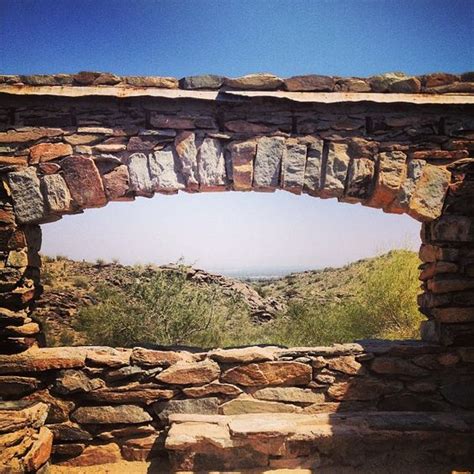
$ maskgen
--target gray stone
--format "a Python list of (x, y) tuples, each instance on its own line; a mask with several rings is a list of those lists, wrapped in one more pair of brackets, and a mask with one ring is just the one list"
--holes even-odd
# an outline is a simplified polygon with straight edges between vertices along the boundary
[(148, 159), (146, 155), (142, 153), (135, 153), (130, 156), (128, 166), (130, 183), (130, 187), (138, 196), (151, 196), (154, 192), (154, 185), (153, 185), (148, 164)]
[(40, 181), (36, 173), (35, 168), (29, 167), (24, 170), (10, 173), (8, 175), (8, 182), (11, 189), (15, 214), (18, 222), (24, 224), (38, 222), (45, 216), (45, 207), (43, 197), (40, 188)]
[(156, 151), (149, 156), (150, 170), (153, 188), (158, 192), (167, 193), (174, 193), (181, 189), (185, 189), (185, 181), (180, 171), (179, 158), (174, 148), (169, 146), (162, 150)]
[(186, 89), (210, 89), (212, 90), (219, 89), (222, 85), (224, 81), (224, 77), (223, 76), (208, 74), (209, 75), (188, 76), (181, 79), (179, 83), (181, 88)]
[(317, 196), (320, 192), (322, 181), (322, 166), (323, 144), (323, 140), (316, 140), (309, 144), (307, 153), (306, 166), (304, 178), (304, 191), (311, 195)]
[(321, 198), (341, 197), (344, 194), (345, 182), (348, 171), (350, 160), (348, 153), (348, 146), (341, 143), (330, 143), (329, 146), (326, 166), (324, 183), (321, 192)]
[(271, 191), (278, 187), (281, 167), (281, 163), (285, 147), (284, 139), (279, 137), (263, 137), (258, 140), (257, 146), (257, 150), (254, 167), (253, 188), (257, 190), (267, 191)]
[(304, 183), (306, 159), (307, 147), (305, 145), (293, 140), (286, 143), (286, 147), (283, 154), (281, 176), (281, 188), (299, 195), (302, 191)]
[(369, 83), (373, 92), (387, 92), (393, 83), (398, 82), (407, 78), (407, 77), (404, 73), (396, 72), (391, 73), (387, 73), (369, 78)]
[(278, 77), (272, 74), (261, 73), (257, 74), (252, 74), (244, 76), (237, 78), (224, 78), (224, 85), (234, 89), (249, 90), (275, 90), (283, 85), (283, 81)]
[(201, 189), (211, 190), (221, 188), (226, 184), (226, 175), (224, 154), (222, 146), (219, 140), (211, 138), (205, 138), (199, 149), (198, 160), (198, 171), (200, 186)]
[(401, 187), (397, 195), (393, 204), (394, 205), (404, 210), (408, 210), (410, 201), (414, 191), (415, 191), (417, 181), (420, 177), (422, 173), (422, 170), (426, 162), (424, 160), (412, 159), (407, 162), (407, 174), (406, 178)]
[(82, 424), (111, 424), (122, 423), (137, 424), (152, 421), (152, 418), (145, 410), (138, 406), (132, 405), (120, 405), (116, 406), (93, 406), (81, 407), (75, 410), (72, 415), (71, 418), (78, 423)]
[(158, 402), (153, 404), (153, 409), (161, 421), (166, 421), (171, 414), (193, 414), (212, 415), (218, 413), (219, 399), (215, 397), (210, 397), (208, 398), (200, 398), (184, 400), (172, 400), (164, 402)]
[(48, 210), (53, 213), (64, 213), (70, 211), (72, 207), (72, 198), (66, 183), (60, 174), (55, 174), (42, 176), (41, 184)]
[(418, 78), (414, 77), (408, 77), (401, 80), (392, 82), (388, 87), (389, 92), (398, 93), (419, 93), (421, 90), (421, 82)]
[(196, 142), (196, 137), (193, 132), (186, 131), (179, 133), (175, 139), (175, 146), (176, 152), (181, 162), (181, 169), (186, 185), (187, 190), (196, 190), (199, 188), (198, 173), (198, 165), (197, 161), (198, 150)]
[(374, 177), (375, 164), (372, 160), (364, 158), (358, 158), (351, 161), (349, 168), (346, 191), (343, 200), (347, 202), (359, 202), (369, 197), (371, 189), (373, 177)]

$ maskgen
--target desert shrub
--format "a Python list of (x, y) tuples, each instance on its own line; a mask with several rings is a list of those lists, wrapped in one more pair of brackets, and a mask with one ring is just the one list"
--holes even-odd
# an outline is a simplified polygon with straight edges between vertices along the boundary
[(109, 286), (101, 286), (96, 291), (96, 298), (99, 303), (82, 309), (79, 314), (76, 329), (84, 331), (89, 343), (125, 346), (147, 343), (160, 344), (189, 344), (203, 347), (210, 346), (235, 344), (243, 340), (252, 340), (253, 329), (244, 306), (239, 299), (226, 296), (218, 286), (204, 285), (198, 287), (186, 279), (186, 269), (179, 267), (175, 272), (158, 272), (149, 279), (138, 280), (125, 290), (118, 290)]
[(45, 285), (51, 285), (53, 284), (55, 280), (53, 275), (50, 271), (44, 270), (41, 273), (41, 282)]
[(63, 261), (68, 260), (68, 257), (64, 255), (58, 254), (60, 255), (56, 255), (55, 260), (58, 261)]
[(88, 278), (83, 276), (77, 276), (73, 278), (71, 283), (74, 287), (79, 288), (87, 289), (89, 286), (88, 282)]
[(60, 346), (68, 346), (73, 344), (74, 340), (74, 336), (72, 332), (70, 330), (64, 329), (59, 335), (58, 341)]
[(107, 262), (103, 259), (101, 258), (97, 258), (99, 259), (96, 259), (95, 264), (100, 267), (104, 266), (106, 263)]
[(391, 252), (379, 258), (361, 275), (359, 288), (355, 295), (341, 303), (322, 303), (315, 299), (291, 302), (286, 312), (278, 317), (269, 330), (266, 341), (288, 345), (324, 345), (339, 342), (349, 342), (356, 339), (377, 337), (390, 338), (418, 338), (419, 324), (423, 319), (418, 310), (416, 298), (419, 292), (418, 271), (419, 260), (415, 253), (403, 250)]

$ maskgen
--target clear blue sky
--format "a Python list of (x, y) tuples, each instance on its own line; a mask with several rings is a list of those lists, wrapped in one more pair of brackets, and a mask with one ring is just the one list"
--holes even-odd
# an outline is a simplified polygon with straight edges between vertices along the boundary
[[(474, 69), (474, 1), (446, 0), (341, 1), (263, 0), (160, 0), (0, 0), (0, 73), (47, 73), (86, 70), (110, 71), (120, 74), (183, 76), (211, 72), (230, 76), (266, 70), (284, 76), (308, 73), (363, 76), (395, 70), (415, 74), (435, 71), (460, 72)], [(272, 195), (231, 193), (203, 195), (158, 196), (151, 200), (139, 199), (133, 203), (113, 203), (103, 209), (87, 211), (84, 215), (68, 217), (57, 223), (44, 226), (44, 251), (49, 254), (64, 253), (78, 258), (119, 257), (125, 262), (150, 261), (165, 263), (181, 257), (202, 267), (216, 270), (286, 268), (310, 268), (347, 262), (405, 242), (418, 246), (419, 225), (407, 217), (385, 215), (380, 211), (278, 192)]]

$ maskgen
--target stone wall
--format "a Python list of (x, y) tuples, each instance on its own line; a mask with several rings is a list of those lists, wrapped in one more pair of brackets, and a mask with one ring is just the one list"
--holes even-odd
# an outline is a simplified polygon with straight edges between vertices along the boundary
[[(128, 459), (145, 459), (165, 454), (176, 469), (238, 469), (247, 467), (362, 466), (370, 445), (381, 468), (417, 458), (421, 468), (434, 461), (432, 472), (474, 467), (472, 439), (474, 314), (474, 168), (473, 75), (433, 74), (415, 78), (393, 73), (368, 79), (309, 76), (281, 79), (267, 74), (233, 79), (210, 76), (183, 78), (118, 77), (112, 74), (80, 73), (76, 75), (26, 76), (0, 76), (0, 355), (0, 466), (14, 462), (19, 471), (43, 469), (54, 437), (53, 461), (67, 465), (84, 465)], [(426, 342), (368, 342), (324, 348), (275, 348), (217, 349), (209, 352), (102, 348), (42, 348), (41, 328), (29, 316), (40, 291), (40, 225), (116, 201), (180, 192), (252, 191), (271, 192), (278, 189), (378, 208), (386, 212), (407, 214), (422, 222), (420, 309), (429, 317), (421, 331)], [(392, 459), (388, 446), (397, 448), (398, 459)], [(402, 473), (409, 464), (396, 468)]]
[[(281, 420), (280, 414), (321, 415), (330, 429), (333, 415), (367, 416), (378, 413), (387, 422), (387, 412), (396, 412), (402, 438), (410, 428), (411, 418), (405, 418), (407, 412), (449, 413), (458, 416), (457, 423), (474, 409), (473, 348), (443, 348), (439, 345), (413, 341), (398, 342), (364, 341), (360, 343), (308, 348), (251, 347), (236, 349), (218, 349), (207, 352), (163, 349), (116, 349), (105, 347), (67, 347), (39, 349), (16, 355), (0, 356), (0, 392), (4, 400), (19, 400), (19, 406), (40, 402), (51, 405), (45, 427), (54, 434), (53, 462), (65, 465), (80, 466), (125, 460), (145, 460), (159, 456), (169, 457), (180, 467), (196, 468), (189, 454), (200, 450), (185, 436), (169, 430), (174, 415), (190, 415), (185, 421), (217, 423), (221, 414), (227, 420), (247, 414), (259, 414), (264, 418), (268, 414)], [(294, 458), (289, 454), (276, 456), (276, 452), (267, 452), (266, 457), (252, 457), (247, 467), (268, 465), (269, 458)], [(458, 455), (471, 459), (459, 446)], [(213, 436), (203, 426), (201, 435)], [(212, 450), (208, 447), (206, 451), (212, 463)], [(248, 422), (252, 427), (253, 418), (244, 418)], [(442, 428), (449, 431), (449, 422)], [(226, 457), (222, 452), (222, 463)]]

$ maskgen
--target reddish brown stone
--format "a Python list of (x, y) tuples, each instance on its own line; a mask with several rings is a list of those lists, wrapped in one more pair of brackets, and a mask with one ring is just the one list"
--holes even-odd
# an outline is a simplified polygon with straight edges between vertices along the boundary
[(131, 461), (145, 461), (155, 457), (164, 449), (163, 440), (160, 440), (160, 434), (152, 434), (146, 437), (134, 438), (126, 440), (121, 449), (124, 459)]
[(201, 384), (210, 382), (216, 379), (220, 373), (220, 369), (217, 363), (210, 360), (204, 360), (206, 361), (192, 363), (184, 362), (179, 362), (166, 369), (157, 376), (157, 380), (171, 384), (184, 385)]
[(436, 308), (431, 311), (435, 319), (443, 323), (453, 323), (474, 322), (474, 307), (450, 307), (446, 308)]
[(280, 385), (284, 386), (303, 385), (310, 383), (312, 375), (312, 370), (311, 366), (297, 362), (264, 362), (262, 363), (254, 363), (235, 367), (230, 369), (223, 374), (222, 380), (229, 383), (246, 386), (265, 386)]
[(387, 381), (387, 382), (373, 378), (358, 377), (345, 382), (336, 383), (329, 387), (328, 392), (329, 396), (334, 399), (339, 401), (366, 400), (375, 400), (383, 394), (399, 392), (403, 387), (403, 383), (396, 381)]
[(192, 362), (196, 360), (191, 353), (185, 352), (168, 351), (152, 350), (138, 347), (133, 349), (131, 356), (131, 363), (134, 364), (145, 367), (167, 367), (178, 362)]
[(242, 142), (234, 143), (229, 147), (231, 155), (233, 183), (233, 188), (237, 191), (244, 191), (252, 189), (253, 173), (253, 162), (256, 155), (257, 146), (255, 141), (248, 141), (246, 142)]
[(129, 178), (129, 174), (128, 169), (126, 165), (121, 165), (116, 168), (102, 177), (107, 198), (111, 201), (117, 201), (124, 200), (125, 196), (130, 190)]
[(57, 163), (40, 163), (39, 166), (40, 171), (44, 174), (47, 175), (55, 174), (59, 172), (61, 168)]
[(64, 172), (64, 178), (68, 186), (74, 200), (80, 207), (84, 208), (103, 207), (107, 202), (103, 185), (99, 172), (92, 158), (77, 156), (72, 156), (62, 160), (61, 165)]
[(328, 369), (338, 371), (350, 375), (356, 375), (364, 372), (361, 364), (355, 360), (355, 356), (341, 356), (336, 358), (327, 360), (327, 365)]
[(305, 75), (301, 76), (295, 76), (284, 80), (284, 84), (287, 91), (313, 91), (324, 92), (333, 91), (335, 86), (335, 82), (333, 78), (328, 76), (312, 75)]
[(424, 87), (429, 88), (447, 85), (452, 83), (458, 81), (458, 76), (453, 74), (445, 73), (434, 73), (423, 76), (422, 79)]
[(274, 131), (275, 127), (268, 126), (264, 124), (258, 123), (254, 123), (243, 120), (234, 120), (225, 122), (225, 126), (226, 130), (237, 133), (256, 134), (261, 134), (270, 133)]
[(61, 157), (70, 156), (73, 152), (71, 145), (62, 143), (40, 143), (30, 148), (30, 160), (29, 160), (31, 164), (36, 164), (40, 162), (45, 162), (53, 160)]
[(19, 143), (39, 140), (39, 139), (61, 135), (64, 132), (60, 129), (36, 128), (32, 128), (27, 130), (20, 130), (18, 131), (12, 130), (5, 132), (0, 132), (0, 143)]
[(37, 436), (33, 443), (33, 444), (23, 461), (27, 471), (35, 472), (49, 460), (51, 453), (53, 441), (53, 434), (47, 427), (41, 427)]
[(7, 156), (1, 155), (0, 158), (0, 165), (11, 166), (27, 166), (28, 162), (27, 157), (25, 156)]
[(456, 160), (465, 158), (469, 156), (469, 152), (464, 149), (459, 150), (451, 150), (453, 151), (445, 150), (429, 150), (415, 151), (411, 153), (411, 157), (414, 159), (433, 160)]
[(86, 446), (83, 452), (78, 456), (56, 464), (60, 466), (69, 466), (73, 467), (78, 466), (90, 466), (111, 463), (115, 463), (121, 461), (121, 453), (118, 445), (114, 443), (108, 443), (110, 444), (98, 445), (99, 446), (93, 445)]

